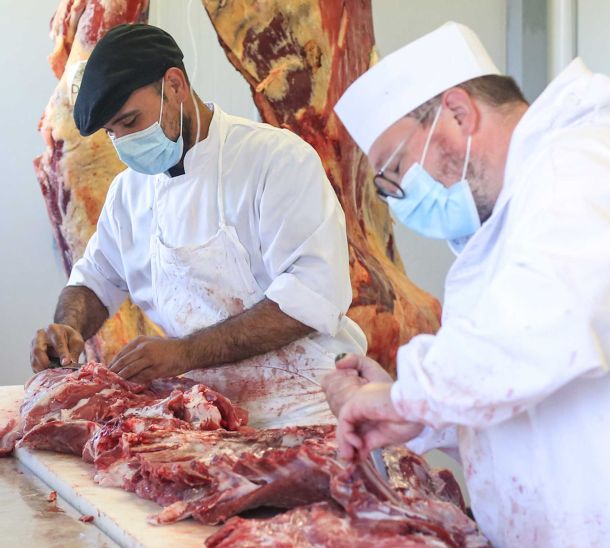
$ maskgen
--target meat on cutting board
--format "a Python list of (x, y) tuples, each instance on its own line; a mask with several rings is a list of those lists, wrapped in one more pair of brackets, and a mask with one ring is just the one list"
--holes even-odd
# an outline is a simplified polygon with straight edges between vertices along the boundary
[[(64, 369), (48, 370), (35, 376), (26, 386), (21, 419), (25, 434), (21, 443), (28, 446), (79, 454), (94, 466), (94, 480), (102, 486), (120, 487), (159, 504), (163, 508), (149, 520), (156, 525), (168, 524), (191, 517), (205, 524), (228, 523), (211, 541), (213, 546), (239, 545), (254, 546), (264, 541), (264, 534), (298, 538), (301, 546), (310, 546), (318, 534), (321, 545), (335, 542), (329, 532), (318, 531), (315, 521), (342, 528), (346, 539), (365, 539), (376, 546), (389, 546), (399, 541), (401, 546), (488, 546), (472, 521), (465, 515), (459, 489), (451, 473), (431, 470), (423, 459), (403, 448), (386, 452), (385, 459), (392, 487), (384, 484), (368, 464), (346, 465), (337, 459), (335, 433), (333, 425), (258, 430), (245, 426), (246, 414), (217, 392), (187, 379), (163, 379), (146, 386), (126, 381), (99, 364), (88, 363), (78, 371)], [(247, 510), (263, 507), (289, 510), (271, 519), (246, 522), (233, 518)]]
[(247, 422), (247, 412), (235, 406), (223, 395), (205, 386), (188, 379), (174, 378), (159, 379), (146, 386), (124, 380), (101, 364), (90, 362), (76, 371), (66, 368), (48, 369), (35, 375), (26, 385), (18, 422), (7, 423), (7, 427), (0, 433), (0, 446), (5, 447), (4, 453), (10, 453), (16, 439), (21, 436), (20, 445), (32, 448), (49, 450), (80, 455), (87, 441), (102, 425), (120, 417), (140, 417), (150, 419), (180, 419), (198, 429), (208, 429), (224, 428), (235, 431)]
[(16, 408), (13, 412), (5, 411), (0, 419), (0, 457), (4, 457), (11, 454), (17, 441), (21, 435), (21, 430), (18, 411)]
[(435, 537), (413, 532), (401, 523), (394, 521), (354, 520), (337, 504), (323, 502), (297, 508), (271, 518), (263, 519), (248, 519), (233, 517), (228, 522), (206, 541), (206, 548), (258, 548), (262, 546), (301, 548), (328, 546), (339, 548), (413, 548), (417, 547), (444, 548), (450, 545)]
[(151, 523), (164, 524), (191, 517), (208, 524), (218, 523), (242, 511), (261, 506), (270, 506), (287, 508), (329, 498), (329, 470), (323, 467), (335, 453), (333, 426), (301, 427), (263, 430), (245, 429), (235, 432), (220, 430), (206, 432), (187, 429), (132, 432), (139, 429), (136, 420), (130, 422), (106, 426), (92, 438), (91, 454), (96, 468), (95, 480), (102, 485), (121, 487), (157, 502), (166, 508), (151, 518)]
[[(165, 431), (160, 423), (155, 430), (139, 423), (146, 419), (134, 418), (106, 425), (92, 438), (88, 452), (96, 467), (95, 481), (104, 486), (121, 487), (160, 504), (165, 508), (149, 519), (153, 524), (167, 524), (190, 517), (207, 524), (221, 523), (247, 510), (262, 507), (297, 509), (261, 522), (260, 534), (267, 530), (287, 537), (309, 533), (294, 528), (299, 519), (320, 517), (354, 534), (366, 531), (369, 541), (404, 539), (422, 546), (488, 546), (487, 542), (463, 511), (461, 495), (453, 476), (430, 469), (423, 459), (405, 449), (390, 450), (385, 456), (394, 490), (388, 487), (362, 465), (345, 465), (337, 459), (334, 426), (302, 427), (260, 430), (246, 428), (236, 432), (193, 430), (187, 423)], [(251, 527), (245, 520), (229, 521), (223, 532), (214, 537), (221, 546), (237, 545), (256, 546), (263, 544), (264, 536), (256, 536), (256, 519)]]

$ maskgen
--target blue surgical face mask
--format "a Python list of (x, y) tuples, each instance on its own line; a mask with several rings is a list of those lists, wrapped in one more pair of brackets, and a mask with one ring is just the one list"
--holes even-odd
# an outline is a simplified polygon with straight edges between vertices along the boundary
[(458, 240), (472, 235), (481, 225), (475, 202), (466, 178), (466, 172), (470, 156), (471, 136), (468, 137), (465, 157), (461, 180), (448, 187), (437, 181), (424, 169), (423, 165), (432, 134), (437, 124), (441, 109), (439, 107), (427, 137), (420, 163), (415, 162), (402, 178), (400, 186), (404, 193), (404, 198), (387, 197), (387, 201), (391, 210), (398, 220), (412, 230), (426, 237), (453, 240)]
[(155, 122), (146, 129), (117, 138), (110, 137), (120, 159), (132, 169), (143, 174), (153, 175), (165, 172), (177, 164), (182, 157), (183, 147), (182, 125), (183, 119), (183, 107), (181, 102), (180, 109), (180, 135), (177, 141), (173, 141), (166, 136), (160, 124), (163, 112), (163, 104), (164, 80), (162, 80), (161, 99), (161, 105), (159, 121)]

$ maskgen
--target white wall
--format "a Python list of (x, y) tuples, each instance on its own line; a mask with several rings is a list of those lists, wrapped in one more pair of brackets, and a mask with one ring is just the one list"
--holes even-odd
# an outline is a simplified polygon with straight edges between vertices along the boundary
[(3, 122), (0, 134), (0, 147), (3, 169), (0, 199), (0, 305), (0, 385), (23, 383), (29, 376), (29, 343), (36, 329), (51, 322), (57, 295), (65, 281), (42, 196), (34, 172), (32, 161), (43, 149), (43, 142), (36, 129), (40, 116), (55, 85), (56, 80), (49, 67), (46, 58), (53, 46), (48, 36), (49, 22), (57, 4), (57, 0), (38, 0), (34, 3), (0, 0), (0, 72), (2, 79), (0, 118)]
[(193, 87), (204, 100), (218, 103), (226, 112), (251, 119), (258, 119), (258, 114), (251, 95), (249, 86), (239, 72), (229, 63), (223, 50), (218, 42), (217, 36), (200, 0), (151, 0), (150, 7), (149, 22), (162, 28), (173, 36), (184, 53), (184, 62)]
[(606, 0), (578, 0), (576, 22), (577, 36), (576, 47), (577, 53), (594, 72), (610, 73), (610, 2)]

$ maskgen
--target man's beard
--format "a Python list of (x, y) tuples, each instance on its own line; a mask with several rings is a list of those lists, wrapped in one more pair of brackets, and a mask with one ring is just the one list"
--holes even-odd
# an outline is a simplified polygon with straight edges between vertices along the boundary
[[(481, 223), (484, 223), (492, 214), (495, 203), (495, 199), (492, 195), (493, 191), (493, 186), (488, 179), (487, 175), (487, 171), (482, 161), (477, 162), (471, 158), (468, 163), (466, 171), (466, 179), (469, 185), (477, 210), (478, 215)], [(461, 177), (465, 158), (465, 151), (458, 151), (450, 149), (445, 141), (438, 144), (441, 151), (441, 160), (443, 165), (441, 170), (441, 174), (444, 179), (459, 182)]]
[(184, 156), (189, 149), (193, 146), (194, 142), (194, 137), (192, 134), (192, 123), (190, 117), (184, 116), (183, 121), (183, 154), (182, 159), (184, 159)]
[[(183, 142), (182, 155), (178, 163), (173, 166), (169, 170), (170, 175), (173, 177), (181, 175), (185, 173), (184, 166), (184, 159), (194, 142), (192, 134), (192, 126), (190, 118), (184, 114), (182, 122), (182, 136)], [(180, 137), (180, 114), (178, 114), (177, 121), (174, 126), (174, 134), (177, 136), (172, 140), (177, 141)]]

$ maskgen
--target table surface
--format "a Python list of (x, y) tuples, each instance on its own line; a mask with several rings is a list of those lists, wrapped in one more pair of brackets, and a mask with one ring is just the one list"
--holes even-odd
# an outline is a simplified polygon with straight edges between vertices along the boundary
[[(119, 546), (154, 548), (162, 548), (178, 544), (182, 548), (201, 547), (205, 539), (216, 531), (218, 527), (206, 526), (191, 519), (164, 526), (155, 526), (147, 523), (147, 517), (161, 509), (159, 505), (118, 488), (106, 488), (98, 486), (92, 479), (94, 468), (76, 456), (18, 448), (12, 458), (0, 459), (6, 470), (2, 475), (4, 482), (0, 487), (2, 499), (0, 527), (0, 546), (89, 546), (87, 538), (79, 536), (81, 531), (91, 531), (101, 534), (91, 540), (91, 546)], [(21, 399), (24, 387), (16, 386), (0, 387), (0, 424)], [(39, 489), (23, 496), (9, 488), (15, 476), (23, 476)], [(21, 524), (21, 510), (10, 503), (13, 498), (23, 501), (24, 508), (32, 507), (34, 499), (41, 505), (31, 511), (26, 525)], [(12, 522), (17, 524), (12, 534), (17, 535), (23, 529), (21, 541), (6, 543), (2, 535), (6, 525)], [(46, 499), (51, 490), (56, 491), (61, 502), (66, 507), (62, 513), (52, 509)], [(50, 516), (64, 513), (63, 517), (70, 526), (62, 522), (46, 527)], [(95, 518), (91, 524), (84, 524), (75, 519), (82, 515), (91, 515)], [(18, 472), (11, 472), (11, 466), (20, 467)], [(74, 535), (74, 545), (69, 538), (63, 534)], [(106, 540), (111, 538), (116, 544)]]
[(0, 530), (2, 534), (1, 545), (6, 546), (27, 546), (74, 548), (89, 547), (112, 548), (118, 546), (94, 525), (80, 522), (78, 518), (82, 516), (59, 495), (54, 503), (48, 500), (51, 489), (15, 459), (11, 458), (0, 459)]

